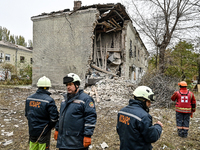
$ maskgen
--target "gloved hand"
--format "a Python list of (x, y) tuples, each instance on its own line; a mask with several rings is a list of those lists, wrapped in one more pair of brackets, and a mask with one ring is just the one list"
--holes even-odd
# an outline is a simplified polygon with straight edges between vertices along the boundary
[(58, 136), (58, 131), (55, 131), (54, 134), (54, 139), (57, 140)]
[(91, 137), (84, 137), (83, 141), (83, 145), (85, 148), (89, 146), (90, 144), (91, 146)]

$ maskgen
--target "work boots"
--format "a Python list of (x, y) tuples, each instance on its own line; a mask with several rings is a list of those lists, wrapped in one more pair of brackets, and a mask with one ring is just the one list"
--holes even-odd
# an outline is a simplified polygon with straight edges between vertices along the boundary
[(185, 129), (181, 129), (183, 130), (182, 133), (183, 131), (183, 136), (181, 137), (186, 138), (187, 138), (188, 132), (189, 131)]
[(178, 136), (185, 138), (187, 138), (188, 132), (188, 130), (182, 129), (178, 129), (177, 132), (178, 132)]
[(183, 137), (183, 134), (182, 129), (178, 129), (177, 132), (178, 132), (178, 136)]

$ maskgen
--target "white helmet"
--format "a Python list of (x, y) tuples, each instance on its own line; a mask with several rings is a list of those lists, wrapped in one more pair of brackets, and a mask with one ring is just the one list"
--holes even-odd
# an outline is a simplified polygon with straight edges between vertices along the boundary
[(153, 94), (152, 89), (146, 86), (140, 86), (136, 88), (133, 93), (135, 97), (142, 98), (146, 99), (150, 101), (154, 101), (154, 97), (153, 99), (154, 93)]
[(63, 84), (71, 83), (72, 82), (77, 82), (77, 80), (80, 84), (81, 80), (80, 78), (77, 74), (73, 73), (69, 73), (68, 75), (63, 78)]
[(37, 87), (51, 87), (51, 83), (50, 79), (45, 76), (44, 76), (40, 78), (37, 83)]

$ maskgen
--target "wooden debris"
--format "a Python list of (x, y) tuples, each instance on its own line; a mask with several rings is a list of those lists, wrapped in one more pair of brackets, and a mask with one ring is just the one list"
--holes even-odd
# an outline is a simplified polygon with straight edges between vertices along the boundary
[(117, 75), (111, 72), (109, 72), (100, 68), (93, 64), (91, 64), (91, 67), (97, 70), (105, 73), (110, 74), (114, 76), (118, 76)]
[(97, 90), (95, 86), (92, 86), (92, 91), (94, 91), (96, 95), (96, 99), (99, 104), (100, 100)]

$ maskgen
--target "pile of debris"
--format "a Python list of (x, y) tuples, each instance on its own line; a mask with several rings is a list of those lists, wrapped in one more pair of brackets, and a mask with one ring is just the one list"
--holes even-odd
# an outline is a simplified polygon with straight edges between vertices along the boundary
[[(94, 82), (88, 86), (84, 88), (85, 93), (86, 93), (92, 97), (98, 105), (102, 106), (101, 107), (110, 103), (113, 105), (117, 106), (121, 105), (122, 106), (127, 105), (130, 98), (133, 98), (133, 92), (135, 88), (141, 85), (143, 85), (147, 86), (151, 88), (155, 94), (155, 102), (152, 103), (152, 107), (167, 108), (168, 108), (175, 105), (173, 101), (171, 101), (171, 97), (175, 91), (179, 90), (179, 88), (177, 84), (179, 80), (178, 79), (165, 76), (159, 74), (155, 75), (146, 75), (142, 78), (141, 82), (137, 85), (133, 83), (128, 80), (126, 80), (122, 77), (116, 77), (105, 75), (99, 74), (101, 75), (90, 77)], [(64, 91), (60, 92), (61, 93)]]
[(108, 77), (106, 77), (97, 82), (95, 85), (89, 86), (85, 88), (85, 92), (87, 93), (96, 100), (96, 102), (100, 104), (101, 105), (108, 102), (112, 102), (117, 105), (123, 105), (128, 103), (128, 101), (132, 96), (133, 90), (138, 86), (128, 81), (123, 79), (123, 77), (115, 77), (111, 79)]
[[(113, 103), (111, 104), (117, 106), (121, 105), (122, 106), (127, 105), (130, 98), (133, 98), (133, 92), (137, 86), (142, 85), (143, 85), (147, 86), (151, 88), (155, 94), (155, 101), (152, 105), (152, 107), (168, 108), (172, 105), (174, 105), (174, 101), (171, 101), (171, 97), (174, 92), (175, 91), (179, 89), (178, 84), (177, 86), (178, 79), (173, 78), (165, 76), (159, 74), (155, 75), (147, 74), (142, 78), (141, 82), (137, 85), (133, 83), (128, 80), (126, 80), (122, 77), (114, 77), (114, 76), (103, 73), (93, 73), (86, 82), (87, 83), (85, 87), (84, 88), (84, 92), (91, 96), (99, 106), (103, 107), (105, 104), (105, 106), (109, 103)], [(52, 96), (55, 100), (59, 100), (63, 99), (62, 94), (66, 93), (66, 89), (62, 90), (52, 89), (50, 89)]]
[(179, 88), (177, 84), (179, 80), (179, 79), (166, 76), (165, 76), (161, 74), (147, 74), (142, 78), (140, 83), (137, 85), (127, 80), (126, 80), (122, 77), (104, 76), (96, 74), (94, 74), (92, 79), (90, 76), (90, 81), (92, 80), (93, 82), (88, 82), (93, 84), (94, 85), (90, 84), (91, 85), (86, 88), (85, 87), (86, 94), (87, 93), (93, 97), (96, 101), (101, 103), (107, 101), (111, 101), (119, 105), (123, 104), (127, 104), (128, 100), (133, 97), (132, 93), (136, 87), (140, 85), (144, 85), (150, 87), (153, 91), (155, 94), (155, 101), (152, 105), (152, 106), (168, 108), (172, 105), (174, 105), (174, 101), (171, 101), (171, 97), (173, 94), (175, 90), (176, 92)]
[[(104, 77), (102, 74), (98, 76), (92, 78), (94, 82), (93, 81), (93, 85), (91, 84), (84, 87), (84, 92), (92, 97), (97, 105), (101, 107), (108, 106), (109, 106), (108, 103), (112, 103), (112, 105), (120, 106), (121, 105), (127, 105), (130, 98), (133, 98), (133, 94), (132, 96), (133, 90), (138, 86), (126, 80), (125, 81), (123, 77), (116, 77), (105, 75)], [(63, 98), (62, 95), (67, 92), (65, 88), (65, 90), (61, 90), (52, 89), (48, 90), (53, 94), (51, 96), (56, 100), (60, 101), (64, 99)]]

